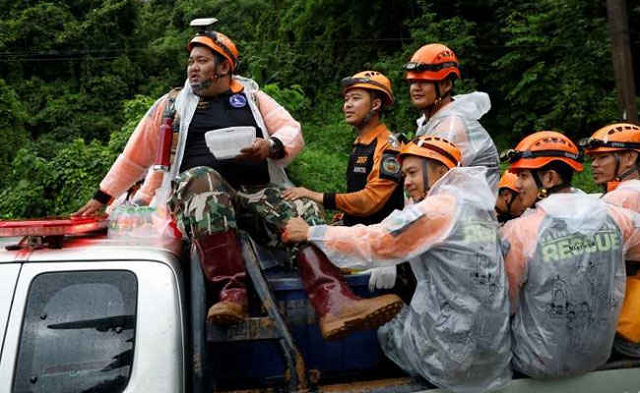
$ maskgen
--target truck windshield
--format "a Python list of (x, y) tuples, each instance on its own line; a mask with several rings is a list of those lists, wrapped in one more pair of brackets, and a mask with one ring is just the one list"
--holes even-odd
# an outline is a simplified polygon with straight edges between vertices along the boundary
[(133, 273), (125, 271), (71, 271), (41, 274), (31, 282), (21, 334), (17, 365), (13, 385), (13, 392), (46, 392), (50, 393), (75, 392), (91, 393), (104, 392), (122, 392), (127, 385), (133, 360), (137, 295), (137, 280)]

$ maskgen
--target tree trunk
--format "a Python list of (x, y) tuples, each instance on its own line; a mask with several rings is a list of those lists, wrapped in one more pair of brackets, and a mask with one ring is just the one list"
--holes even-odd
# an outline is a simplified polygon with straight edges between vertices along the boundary
[(638, 124), (638, 117), (633, 69), (632, 62), (626, 5), (626, 0), (607, 0), (608, 23), (612, 45), (612, 57), (614, 68), (614, 73), (619, 106), (622, 113), (621, 118), (632, 123)]

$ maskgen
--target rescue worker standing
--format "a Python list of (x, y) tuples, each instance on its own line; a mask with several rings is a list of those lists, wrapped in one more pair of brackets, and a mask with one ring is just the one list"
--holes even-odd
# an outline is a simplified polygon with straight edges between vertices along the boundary
[(548, 378), (574, 375), (588, 372), (605, 363), (610, 354), (625, 290), (624, 258), (640, 260), (638, 216), (631, 211), (611, 205), (571, 187), (572, 173), (582, 171), (578, 150), (574, 143), (562, 134), (554, 131), (541, 131), (524, 138), (515, 148), (503, 156), (511, 162), (510, 170), (518, 174), (517, 187), (525, 207), (535, 207), (520, 217), (507, 222), (502, 230), (512, 312), (513, 365), (516, 370), (535, 378)]
[(486, 180), (486, 167), (457, 167), (462, 154), (453, 144), (439, 137), (423, 136), (402, 147), (399, 157), (405, 178), (404, 185), (414, 204), (394, 212), (379, 224), (367, 226), (343, 227), (319, 225), (309, 227), (302, 219), (290, 219), (283, 235), (285, 241), (309, 241), (321, 248), (338, 267), (363, 268), (394, 265), (410, 258), (418, 284), (410, 305), (404, 308), (397, 317), (379, 329), (378, 334), (383, 352), (410, 375), (420, 375), (440, 387), (453, 391), (476, 392), (498, 389), (507, 384), (511, 376), (510, 366), (511, 355), (507, 285), (494, 210), (495, 197)]
[[(640, 168), (638, 160), (640, 153), (640, 126), (624, 123), (618, 123), (606, 126), (598, 130), (588, 139), (582, 140), (580, 144), (586, 154), (591, 157), (591, 166), (593, 179), (595, 183), (603, 186), (605, 193), (602, 198), (606, 202), (629, 209), (636, 212), (640, 212), (640, 185), (639, 174)], [(628, 263), (626, 267), (627, 280), (626, 285), (625, 298), (620, 315), (614, 347), (619, 353), (629, 356), (640, 358), (640, 274), (637, 263)]]
[(456, 144), (462, 153), (461, 166), (487, 166), (487, 177), (489, 184), (496, 194), (499, 179), (498, 152), (492, 139), (478, 120), (491, 109), (490, 97), (484, 92), (476, 92), (452, 96), (455, 79), (461, 78), (458, 61), (454, 52), (446, 46), (438, 43), (432, 43), (419, 48), (404, 67), (406, 71), (406, 79), (409, 84), (410, 97), (414, 106), (422, 111), (422, 115), (417, 121), (416, 135), (438, 135)]
[[(152, 164), (158, 148), (159, 131), (165, 107), (175, 105), (176, 114), (174, 124), (179, 123), (175, 158), (170, 173), (174, 180), (169, 206), (183, 234), (194, 243), (208, 286), (208, 292), (214, 302), (206, 317), (214, 323), (223, 324), (242, 322), (247, 316), (246, 272), (236, 231), (244, 228), (258, 241), (269, 247), (284, 247), (279, 236), (285, 218), (302, 217), (310, 223), (323, 223), (322, 209), (311, 200), (290, 202), (283, 200), (281, 194), (285, 185), (290, 185), (283, 168), (302, 150), (303, 142), (300, 126), (285, 109), (259, 89), (255, 82), (234, 74), (238, 61), (238, 52), (234, 43), (226, 36), (210, 29), (209, 25), (188, 42), (187, 49), (189, 53), (188, 78), (181, 92), (167, 94), (156, 102), (137, 126), (125, 149), (101, 183), (99, 191), (77, 214), (92, 214), (126, 189)], [(319, 249), (308, 244), (300, 244), (289, 248), (291, 257), (295, 260), (311, 302), (315, 308), (323, 338), (330, 339), (344, 336), (353, 330), (351, 322), (358, 321), (369, 326), (376, 326), (390, 320), (403, 305), (399, 297), (391, 295), (370, 299), (359, 299), (352, 293), (339, 272)], [(242, 149), (241, 154), (233, 159), (219, 160), (208, 150), (204, 135), (208, 131), (238, 126), (255, 127), (256, 139), (252, 146)], [(152, 179), (143, 186), (141, 195), (150, 197), (159, 184)]]
[(517, 177), (513, 172), (506, 170), (501, 177), (498, 186), (498, 195), (495, 206), (498, 221), (502, 224), (521, 215), (525, 210), (518, 196), (518, 190), (516, 185)]
[[(363, 71), (342, 80), (342, 92), (344, 99), (343, 109), (346, 123), (354, 127), (356, 135), (346, 172), (347, 193), (321, 192), (312, 191), (303, 187), (288, 188), (284, 193), (285, 200), (295, 200), (301, 198), (309, 198), (329, 209), (340, 210), (343, 214), (342, 223), (348, 227), (359, 224), (368, 225), (378, 223), (388, 216), (394, 209), (402, 209), (404, 202), (402, 187), (398, 186), (401, 181), (400, 166), (396, 158), (398, 146), (391, 146), (390, 141), (391, 133), (381, 119), (383, 109), (391, 107), (395, 101), (390, 81), (381, 73), (374, 71)], [(371, 271), (370, 288), (392, 288), (396, 280), (396, 266)], [(412, 275), (405, 264), (404, 278), (411, 281)]]

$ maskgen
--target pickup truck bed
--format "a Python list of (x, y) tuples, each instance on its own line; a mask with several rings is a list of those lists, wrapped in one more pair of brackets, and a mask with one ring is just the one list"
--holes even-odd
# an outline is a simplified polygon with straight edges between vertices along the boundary
[[(225, 391), (264, 388), (287, 391), (291, 375), (279, 346), (268, 336), (275, 331), (257, 296), (253, 300), (253, 318), (245, 324), (222, 330), (209, 325), (204, 331), (204, 360), (195, 349), (192, 325), (192, 262), (179, 242), (159, 242), (152, 239), (109, 239), (102, 235), (64, 239), (61, 249), (50, 248), (6, 250), (6, 246), (18, 243), (19, 238), (0, 238), (0, 392), (16, 393), (31, 392), (153, 392), (160, 393)], [(336, 342), (324, 342), (320, 336), (301, 284), (295, 273), (269, 268), (264, 275), (275, 299), (276, 306), (289, 328), (294, 342), (302, 355), (307, 389), (325, 392), (439, 392), (425, 381), (404, 376), (380, 352), (374, 331), (366, 331)], [(516, 379), (502, 392), (640, 392), (640, 363), (619, 357), (604, 365), (602, 370), (576, 377), (547, 381), (537, 381), (526, 378)], [(351, 276), (346, 279), (357, 293), (368, 297), (367, 276)], [(206, 385), (198, 385), (192, 377), (199, 374), (206, 378)], [(258, 251), (258, 258), (267, 258)]]

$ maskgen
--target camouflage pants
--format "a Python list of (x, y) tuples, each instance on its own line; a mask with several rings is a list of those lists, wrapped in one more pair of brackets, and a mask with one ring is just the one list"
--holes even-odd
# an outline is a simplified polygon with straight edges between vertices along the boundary
[(239, 229), (247, 231), (255, 241), (269, 248), (287, 248), (292, 257), (296, 252), (295, 247), (286, 246), (282, 243), (280, 235), (289, 218), (301, 217), (310, 225), (325, 224), (323, 208), (309, 199), (301, 199), (294, 201), (285, 201), (281, 195), (284, 188), (272, 184), (261, 187), (248, 187), (237, 191), (214, 169), (207, 167), (195, 167), (178, 175), (174, 182), (172, 195), (169, 201), (169, 207), (175, 216), (180, 230), (191, 239), (196, 239), (201, 236)]

